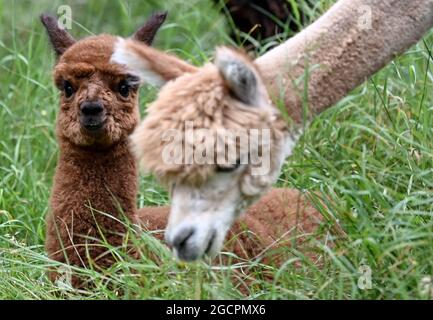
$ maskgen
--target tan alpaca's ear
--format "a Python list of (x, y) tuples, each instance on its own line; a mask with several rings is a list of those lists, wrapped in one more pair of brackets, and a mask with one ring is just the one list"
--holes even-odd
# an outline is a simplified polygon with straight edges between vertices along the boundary
[(139, 77), (141, 82), (159, 87), (163, 86), (165, 83), (178, 77), (186, 73), (193, 73), (197, 71), (197, 68), (193, 66), (173, 55), (168, 54), (143, 44), (143, 43), (129, 39), (118, 38), (114, 51), (111, 57), (111, 62), (126, 66), (129, 72)]
[(216, 49), (215, 64), (222, 76), (226, 84), (235, 98), (246, 104), (253, 104), (257, 100), (258, 90), (258, 81), (259, 81), (257, 72), (252, 62), (243, 54), (235, 50), (225, 47), (220, 47)]
[(45, 27), (47, 31), (51, 43), (58, 57), (62, 55), (69, 47), (73, 45), (76, 41), (66, 30), (59, 26), (58, 19), (53, 16), (46, 14), (42, 14), (40, 17), (41, 22)]
[(164, 12), (160, 13), (156, 13), (151, 16), (145, 23), (145, 24), (138, 29), (133, 35), (132, 38), (136, 40), (140, 41), (146, 44), (147, 45), (151, 45), (157, 32), (161, 26), (164, 22), (167, 16), (167, 12)]

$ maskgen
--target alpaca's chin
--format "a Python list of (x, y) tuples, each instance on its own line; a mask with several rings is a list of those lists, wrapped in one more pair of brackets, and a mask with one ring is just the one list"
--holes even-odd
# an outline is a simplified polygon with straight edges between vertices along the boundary
[(87, 149), (91, 148), (92, 149), (98, 150), (111, 148), (112, 146), (117, 144), (122, 141), (123, 137), (121, 134), (115, 134), (117, 135), (110, 134), (106, 126), (102, 126), (101, 128), (88, 130), (87, 128), (81, 127), (79, 131), (75, 134), (71, 135), (62, 135), (61, 139), (77, 147)]
[(105, 131), (106, 121), (105, 119), (83, 119), (80, 121), (81, 127), (88, 135), (95, 136), (99, 136), (103, 135)]

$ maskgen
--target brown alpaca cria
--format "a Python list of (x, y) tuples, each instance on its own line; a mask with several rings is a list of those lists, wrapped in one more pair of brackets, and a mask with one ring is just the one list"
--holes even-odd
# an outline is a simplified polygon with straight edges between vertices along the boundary
[[(50, 212), (47, 218), (46, 249), (50, 258), (75, 266), (105, 268), (111, 265), (115, 260), (113, 256), (107, 252), (107, 245), (118, 247), (123, 245), (126, 228), (122, 222), (126, 219), (132, 223), (137, 223), (136, 213), (137, 177), (136, 161), (129, 150), (128, 136), (139, 122), (138, 97), (138, 80), (109, 62), (116, 37), (109, 35), (93, 36), (77, 41), (64, 30), (59, 27), (54, 17), (43, 15), (40, 19), (46, 28), (58, 59), (54, 71), (54, 81), (61, 93), (60, 110), (57, 119), (56, 134), (60, 149), (60, 158), (56, 169), (50, 203)], [(134, 39), (150, 45), (155, 34), (165, 19), (166, 13), (154, 15), (133, 35)], [(51, 280), (55, 280), (60, 275), (53, 269), (49, 274)], [(82, 281), (73, 275), (72, 286), (79, 286)]]

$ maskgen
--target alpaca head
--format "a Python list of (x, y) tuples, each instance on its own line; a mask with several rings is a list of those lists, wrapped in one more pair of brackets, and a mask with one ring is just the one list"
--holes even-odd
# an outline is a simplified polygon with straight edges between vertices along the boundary
[(129, 72), (147, 82), (162, 86), (156, 101), (149, 106), (147, 116), (132, 135), (133, 148), (143, 167), (154, 174), (170, 188), (172, 205), (166, 232), (166, 241), (173, 247), (175, 255), (182, 260), (195, 260), (207, 255), (213, 256), (220, 251), (227, 232), (238, 216), (250, 205), (268, 190), (277, 178), (283, 161), (293, 148), (294, 142), (277, 108), (273, 106), (255, 64), (245, 55), (235, 50), (223, 47), (217, 49), (214, 61), (198, 69), (174, 57), (130, 40), (119, 39), (111, 61), (126, 65)]
[[(117, 65), (110, 62), (110, 58), (113, 52), (116, 37), (109, 35), (103, 35), (93, 36), (77, 41), (65, 30), (59, 26), (56, 18), (46, 15), (42, 15), (41, 20), (47, 31), (52, 45), (57, 55), (57, 61), (54, 71), (54, 81), (61, 94), (60, 103), (60, 109), (57, 120), (57, 133), (60, 138), (80, 147), (98, 146), (103, 147), (108, 147), (125, 138), (131, 133), (139, 121), (138, 98), (137, 90), (139, 82), (137, 77), (127, 73)], [(132, 37), (137, 40), (150, 45), (157, 31), (165, 19), (166, 13), (153, 15)]]

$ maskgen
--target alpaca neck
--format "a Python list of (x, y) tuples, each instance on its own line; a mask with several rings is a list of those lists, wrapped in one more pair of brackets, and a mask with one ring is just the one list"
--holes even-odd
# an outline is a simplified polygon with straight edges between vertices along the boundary
[[(108, 148), (96, 148), (88, 147), (84, 148), (74, 145), (67, 141), (60, 139), (60, 157), (55, 179), (55, 192), (60, 192), (65, 196), (69, 191), (73, 196), (74, 200), (72, 204), (74, 212), (80, 212), (85, 215), (89, 210), (89, 206), (95, 211), (102, 212), (117, 217), (125, 216), (130, 220), (135, 221), (136, 207), (136, 198), (138, 186), (136, 162), (128, 147), (128, 140), (125, 139)], [(67, 197), (63, 200), (67, 203)]]

